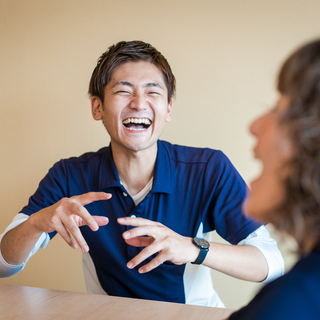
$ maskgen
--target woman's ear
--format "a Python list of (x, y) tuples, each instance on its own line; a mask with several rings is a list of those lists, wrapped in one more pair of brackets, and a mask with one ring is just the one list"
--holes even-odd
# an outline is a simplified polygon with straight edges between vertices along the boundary
[(91, 96), (91, 107), (92, 115), (94, 119), (95, 120), (99, 120), (103, 119), (103, 108), (101, 100), (97, 96), (93, 96), (92, 98)]

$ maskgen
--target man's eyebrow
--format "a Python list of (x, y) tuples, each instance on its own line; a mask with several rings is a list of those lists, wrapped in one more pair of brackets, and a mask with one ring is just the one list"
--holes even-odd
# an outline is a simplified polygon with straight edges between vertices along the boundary
[[(163, 90), (165, 89), (158, 83), (156, 82), (150, 82), (145, 84), (142, 86), (146, 88), (151, 87), (157, 87)], [(112, 87), (113, 88), (117, 86), (118, 85), (123, 85), (131, 87), (133, 87), (135, 86), (131, 83), (127, 81), (119, 81), (115, 83)]]
[(151, 82), (146, 84), (145, 83), (144, 87), (157, 87), (163, 90), (165, 89), (158, 83), (156, 82)]
[(113, 85), (112, 88), (116, 87), (118, 85), (123, 85), (131, 87), (135, 86), (133, 84), (127, 81), (119, 81)]

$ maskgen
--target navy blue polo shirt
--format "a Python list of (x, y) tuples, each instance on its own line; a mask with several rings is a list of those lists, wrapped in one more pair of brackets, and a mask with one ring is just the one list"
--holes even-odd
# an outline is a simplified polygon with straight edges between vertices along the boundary
[[(134, 269), (126, 268), (127, 263), (143, 249), (127, 245), (121, 235), (128, 227), (117, 224), (117, 218), (132, 215), (159, 222), (183, 236), (194, 237), (202, 222), (204, 232), (216, 230), (224, 239), (233, 244), (237, 244), (260, 226), (257, 222), (252, 221), (242, 213), (241, 207), (247, 192), (247, 188), (242, 178), (228, 159), (221, 151), (204, 148), (195, 148), (175, 145), (159, 140), (152, 190), (136, 207), (133, 200), (121, 183), (113, 160), (111, 147), (105, 147), (96, 152), (87, 153), (81, 156), (62, 160), (56, 163), (40, 183), (38, 189), (21, 212), (30, 215), (57, 202), (62, 198), (81, 194), (92, 191), (104, 191), (112, 194), (112, 199), (94, 202), (85, 206), (92, 215), (108, 216), (110, 223), (93, 233), (88, 226), (81, 227), (82, 233), (90, 248), (89, 252), (95, 266), (98, 278), (102, 287), (108, 295), (185, 303), (183, 276), (186, 265), (175, 265), (168, 261), (150, 272), (143, 274), (138, 273), (139, 266)], [(56, 233), (50, 233), (51, 239)]]

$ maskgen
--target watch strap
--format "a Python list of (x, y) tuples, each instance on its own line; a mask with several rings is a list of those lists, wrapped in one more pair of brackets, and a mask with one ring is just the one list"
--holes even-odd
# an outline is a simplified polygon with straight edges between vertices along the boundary
[(200, 248), (200, 252), (198, 258), (193, 262), (190, 263), (193, 264), (202, 264), (202, 263), (206, 257), (207, 254), (209, 250), (208, 248), (206, 249)]

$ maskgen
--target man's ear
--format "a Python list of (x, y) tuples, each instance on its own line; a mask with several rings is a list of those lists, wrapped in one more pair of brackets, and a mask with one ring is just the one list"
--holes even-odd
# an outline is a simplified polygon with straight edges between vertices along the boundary
[(95, 120), (99, 120), (103, 119), (103, 108), (101, 100), (97, 96), (93, 96), (92, 98), (91, 96), (91, 107), (92, 115), (94, 119)]
[(168, 105), (166, 117), (166, 122), (170, 122), (172, 118), (171, 119), (172, 113), (173, 103), (173, 99), (171, 98)]

